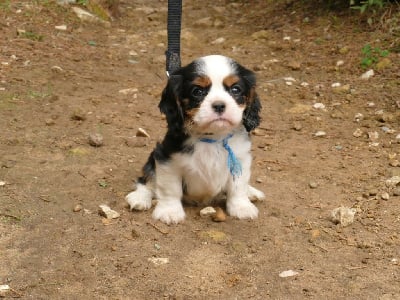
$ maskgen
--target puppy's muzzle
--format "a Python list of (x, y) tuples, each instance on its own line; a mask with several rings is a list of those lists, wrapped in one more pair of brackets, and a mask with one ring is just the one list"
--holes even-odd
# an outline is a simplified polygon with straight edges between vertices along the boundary
[(225, 110), (226, 106), (226, 104), (224, 102), (220, 101), (216, 101), (212, 103), (212, 108), (218, 115), (222, 115)]

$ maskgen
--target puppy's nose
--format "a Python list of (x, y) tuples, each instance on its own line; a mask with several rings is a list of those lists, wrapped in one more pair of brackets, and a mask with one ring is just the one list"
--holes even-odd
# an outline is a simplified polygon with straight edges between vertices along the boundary
[(218, 114), (222, 114), (224, 111), (226, 106), (224, 102), (220, 101), (217, 101), (212, 104), (212, 106), (213, 110)]

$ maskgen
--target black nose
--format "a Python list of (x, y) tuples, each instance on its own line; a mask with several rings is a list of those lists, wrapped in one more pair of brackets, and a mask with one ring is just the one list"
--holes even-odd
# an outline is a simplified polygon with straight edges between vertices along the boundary
[(224, 111), (226, 106), (224, 102), (217, 101), (212, 104), (212, 107), (215, 112), (219, 114), (222, 114)]

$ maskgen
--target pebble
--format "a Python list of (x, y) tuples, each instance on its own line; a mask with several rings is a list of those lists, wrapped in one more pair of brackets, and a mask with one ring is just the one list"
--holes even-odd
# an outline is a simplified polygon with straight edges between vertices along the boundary
[(381, 194), (381, 199), (384, 200), (389, 200), (390, 197), (388, 193), (386, 192), (385, 192)]
[(268, 40), (271, 36), (271, 32), (267, 30), (259, 30), (261, 31), (254, 32), (251, 36), (254, 40), (258, 40), (263, 39)]
[(139, 137), (145, 137), (149, 138), (151, 136), (142, 128), (138, 128), (137, 133), (136, 131), (136, 136)]
[(312, 106), (316, 109), (323, 109), (321, 110), (325, 109), (325, 105), (322, 103), (316, 103)]
[(317, 183), (313, 181), (312, 181), (310, 182), (309, 183), (309, 187), (312, 189), (314, 189), (318, 187), (318, 183)]
[(73, 208), (73, 212), (79, 212), (83, 209), (82, 205), (78, 204)]
[(4, 181), (0, 181), (0, 186), (5, 186), (6, 184), (6, 182)]
[(219, 37), (221, 38), (218, 38), (211, 42), (211, 44), (216, 45), (224, 43), (226, 40), (224, 37)]
[(215, 215), (212, 218), (213, 221), (216, 222), (225, 222), (226, 220), (226, 215), (222, 208), (218, 207), (217, 206), (216, 211)]
[(71, 117), (71, 119), (74, 120), (78, 121), (82, 121), (86, 120), (86, 114), (80, 109), (76, 109), (72, 112)]
[(359, 128), (358, 128), (353, 132), (353, 136), (359, 138), (357, 137), (361, 137), (363, 135), (363, 131)]
[(287, 270), (282, 272), (279, 274), (279, 277), (283, 278), (292, 277), (298, 275), (299, 273), (295, 271), (291, 270)]
[(55, 123), (54, 119), (50, 118), (46, 119), (45, 122), (46, 126), (51, 126), (55, 125)]
[(324, 131), (316, 131), (318, 132), (314, 133), (314, 136), (317, 137), (321, 137), (326, 136), (326, 132)]
[(138, 89), (136, 88), (128, 88), (126, 89), (122, 89), (117, 92), (124, 95), (129, 95), (134, 94), (138, 92)]
[(104, 217), (108, 219), (115, 219), (120, 217), (120, 214), (117, 212), (111, 209), (109, 206), (105, 205), (99, 205), (100, 211), (99, 209), (99, 214)]
[(64, 70), (59, 66), (55, 66), (57, 65), (51, 67), (51, 71), (55, 73), (62, 73)]
[(379, 133), (375, 131), (373, 132), (368, 132), (368, 137), (371, 141), (375, 141), (378, 140), (379, 137)]
[(376, 65), (376, 69), (379, 71), (383, 70), (387, 68), (390, 68), (392, 64), (391, 60), (389, 58), (385, 57), (386, 58), (382, 58)]
[(393, 190), (393, 195), (396, 196), (400, 196), (400, 187), (398, 187)]
[(396, 187), (400, 182), (400, 176), (395, 176), (391, 177), (392, 178), (386, 180), (386, 182), (385, 182), (387, 187)]
[(206, 207), (200, 210), (200, 216), (203, 217), (211, 216), (215, 214), (216, 214), (216, 210), (213, 207), (209, 206), (210, 207)]
[(342, 225), (344, 227), (349, 225), (353, 223), (354, 221), (354, 216), (356, 212), (357, 211), (353, 208), (345, 207), (342, 206), (331, 211), (331, 219), (333, 223)]
[(161, 265), (168, 264), (169, 262), (169, 258), (164, 258), (150, 257), (152, 258), (147, 258), (149, 259), (147, 260), (155, 265)]
[(364, 80), (368, 80), (369, 79), (373, 76), (374, 76), (374, 71), (375, 70), (371, 69), (362, 74), (360, 78)]
[(56, 30), (65, 31), (67, 30), (67, 25), (57, 25), (59, 26), (55, 26), (55, 28)]
[(357, 113), (356, 115), (355, 113), (354, 120), (354, 121), (359, 122), (363, 120), (364, 118), (363, 114), (359, 113)]
[(332, 85), (333, 89), (333, 93), (334, 92), (338, 94), (342, 94), (349, 93), (351, 90), (351, 88), (349, 84), (344, 85), (334, 86)]
[(297, 131), (301, 131), (302, 130), (302, 126), (301, 123), (296, 123), (298, 122), (294, 123), (293, 128), (293, 129)]
[(94, 147), (101, 147), (104, 143), (104, 139), (102, 135), (98, 133), (94, 133), (89, 135), (88, 140), (89, 144)]
[(342, 60), (340, 60), (336, 62), (336, 66), (338, 67), (344, 65), (344, 61)]

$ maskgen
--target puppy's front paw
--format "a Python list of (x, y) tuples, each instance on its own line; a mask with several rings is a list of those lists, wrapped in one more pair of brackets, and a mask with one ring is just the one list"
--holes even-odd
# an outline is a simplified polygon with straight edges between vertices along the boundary
[(265, 194), (261, 191), (257, 189), (250, 185), (248, 187), (248, 196), (251, 201), (261, 201), (265, 199)]
[(236, 217), (240, 219), (253, 219), (257, 218), (258, 214), (258, 210), (256, 206), (247, 199), (242, 199), (244, 200), (228, 201), (227, 204), (227, 210), (229, 215), (233, 217)]
[(128, 194), (125, 198), (128, 203), (129, 203), (130, 207), (131, 210), (135, 209), (136, 210), (146, 210), (151, 208), (152, 202), (152, 191), (144, 185), (142, 184), (138, 184), (136, 190)]
[(159, 220), (167, 224), (177, 224), (184, 221), (185, 217), (185, 213), (183, 209), (182, 205), (180, 201), (178, 201), (163, 203), (161, 199), (157, 204), (153, 212), (153, 218), (157, 220)]

